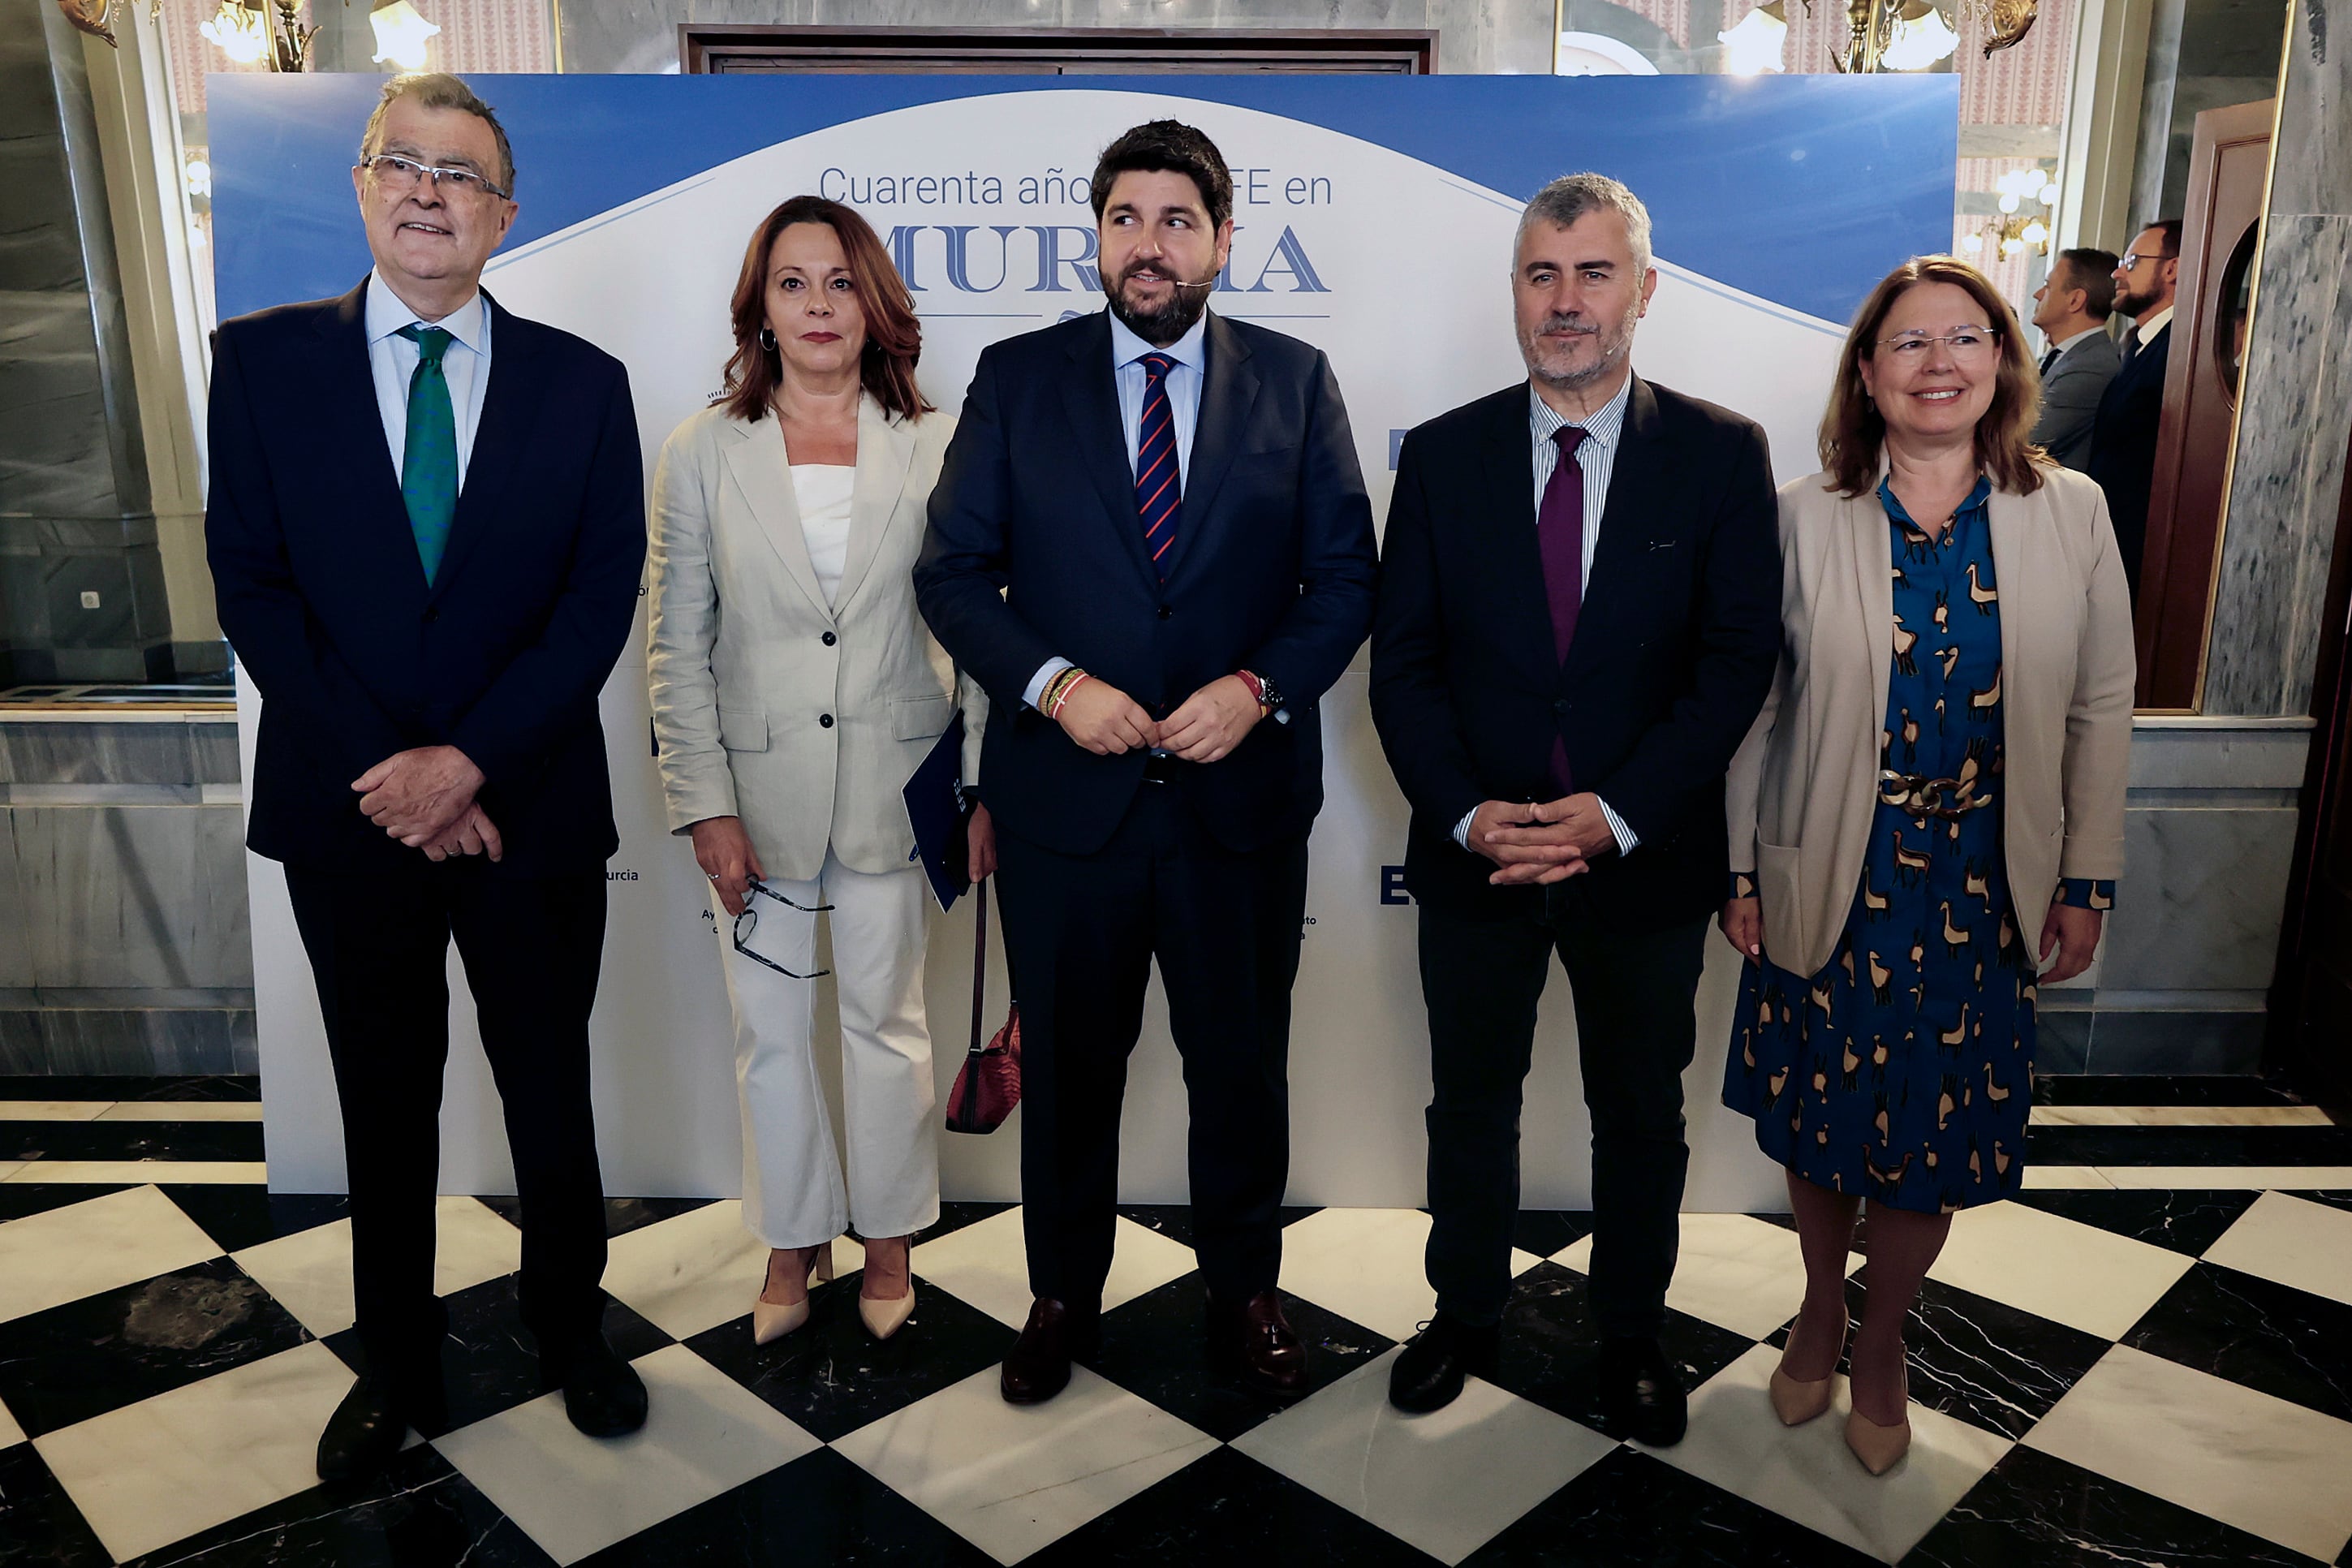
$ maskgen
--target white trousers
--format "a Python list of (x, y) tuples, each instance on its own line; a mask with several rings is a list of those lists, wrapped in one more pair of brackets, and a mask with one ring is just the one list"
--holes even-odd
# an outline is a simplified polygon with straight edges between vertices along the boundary
[(829, 915), (804, 914), (754, 893), (759, 920), (748, 947), (801, 975), (814, 972), (815, 921), (831, 921), (833, 976), (838, 994), (847, 1182), (836, 1150), (813, 1045), (814, 982), (788, 978), (733, 949), (732, 921), (712, 895), (734, 1025), (744, 1150), (744, 1216), (748, 1228), (770, 1247), (809, 1247), (841, 1235), (852, 1223), (862, 1237), (905, 1237), (936, 1222), (939, 1215), (936, 1100), (923, 990), (927, 891), (919, 866), (877, 875), (849, 870), (829, 852), (817, 882), (772, 880), (770, 885), (803, 906), (833, 905)]

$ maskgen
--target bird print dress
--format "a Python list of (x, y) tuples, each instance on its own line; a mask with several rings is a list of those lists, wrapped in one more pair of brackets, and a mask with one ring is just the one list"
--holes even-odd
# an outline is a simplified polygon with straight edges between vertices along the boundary
[[(2021, 1184), (2036, 1024), (2035, 933), (2021, 932), (2011, 907), (2002, 852), (2001, 634), (1988, 513), (1989, 482), (1981, 479), (1939, 539), (1917, 529), (1885, 483), (1878, 490), (1892, 535), (1894, 641), (1881, 763), (1882, 785), (1862, 882), (1833, 958), (1817, 975), (1798, 976), (1760, 957), (1747, 964), (1727, 1067), (1724, 1103), (1754, 1119), (1761, 1150), (1814, 1184), (1901, 1209), (1940, 1214), (2014, 1195)], [(2113, 882), (2068, 879), (2058, 889), (2061, 902), (2103, 910), (2112, 905)], [(1732, 897), (1754, 897), (1753, 878), (1735, 874)], [(1943, 781), (1931, 793), (1884, 776)]]

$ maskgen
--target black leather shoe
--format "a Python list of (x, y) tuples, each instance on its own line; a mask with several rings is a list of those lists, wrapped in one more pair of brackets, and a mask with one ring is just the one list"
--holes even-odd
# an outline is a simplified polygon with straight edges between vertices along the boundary
[(1209, 1341), (1213, 1361), (1260, 1393), (1290, 1399), (1307, 1392), (1306, 1348), (1285, 1317), (1278, 1293), (1267, 1289), (1235, 1306), (1212, 1300), (1209, 1305)]
[(1037, 1298), (1018, 1341), (1001, 1368), (1000, 1387), (1003, 1398), (1011, 1405), (1033, 1405), (1051, 1399), (1068, 1384), (1073, 1356), (1092, 1353), (1098, 1335), (1098, 1314), (1075, 1311), (1057, 1299)]
[(576, 1429), (593, 1437), (612, 1437), (634, 1432), (645, 1425), (649, 1403), (641, 1377), (608, 1344), (599, 1333), (558, 1349), (541, 1348), (542, 1387), (562, 1390), (568, 1417)]
[[(368, 1479), (382, 1470), (399, 1453), (411, 1423), (437, 1427), (438, 1390), (404, 1399), (394, 1393), (393, 1380), (362, 1375), (332, 1413), (319, 1443), (316, 1466), (320, 1479), (331, 1482)], [(420, 1402), (431, 1407), (409, 1414)]]
[(1600, 1391), (1606, 1429), (1650, 1447), (1672, 1447), (1684, 1437), (1687, 1422), (1686, 1396), (1677, 1370), (1655, 1339), (1612, 1339), (1604, 1342), (1599, 1365)]
[(1394, 1407), (1411, 1413), (1425, 1413), (1444, 1407), (1459, 1395), (1469, 1374), (1493, 1379), (1498, 1358), (1501, 1334), (1499, 1325), (1481, 1328), (1466, 1324), (1440, 1312), (1408, 1342), (1391, 1367), (1389, 1398)]

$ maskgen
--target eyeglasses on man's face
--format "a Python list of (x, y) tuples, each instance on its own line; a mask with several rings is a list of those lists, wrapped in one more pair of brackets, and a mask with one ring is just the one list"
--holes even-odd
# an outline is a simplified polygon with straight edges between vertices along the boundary
[(1997, 347), (1998, 334), (1988, 326), (1956, 327), (1940, 335), (1911, 331), (1878, 340), (1876, 344), (1898, 362), (1925, 362), (1933, 345), (1945, 344), (1956, 360), (1980, 360), (1991, 354)]
[(789, 978), (799, 980), (812, 980), (829, 974), (829, 969), (820, 969), (809, 974), (799, 973), (754, 951), (748, 945), (759, 927), (759, 898), (765, 897), (796, 911), (812, 913), (831, 911), (835, 906), (828, 904), (803, 906), (760, 880), (752, 880), (747, 885), (744, 911), (734, 920), (731, 942), (737, 952)]
[(2144, 255), (2135, 252), (2127, 252), (2121, 258), (2117, 269), (2120, 273), (2133, 272), (2143, 262), (2158, 263), (2177, 258), (2178, 252), (2168, 252)]
[(396, 154), (383, 153), (363, 159), (361, 164), (384, 191), (404, 195), (415, 191), (428, 175), (437, 190), (446, 190), (467, 197), (509, 199), (509, 193), (489, 182), (485, 176), (469, 170), (431, 165)]

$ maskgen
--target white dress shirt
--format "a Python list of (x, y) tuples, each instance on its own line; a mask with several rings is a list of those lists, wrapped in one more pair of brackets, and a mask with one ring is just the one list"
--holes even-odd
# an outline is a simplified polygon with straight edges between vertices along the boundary
[[(1614, 396), (1580, 423), (1586, 437), (1577, 449), (1583, 491), (1580, 588), (1589, 585), (1616, 454), (1630, 398), (1630, 374)], [(1539, 517), (1544, 495), (1558, 468), (1560, 453), (1554, 433), (1571, 422), (1545, 402), (1530, 382), (1528, 393), (1533, 493), (1536, 517)], [(1640, 839), (1606, 802), (1596, 796), (1620, 853), (1630, 853)], [(1476, 808), (1458, 821), (1452, 835), (1458, 845), (1469, 849), (1468, 837)]]
[(437, 321), (425, 322), (385, 284), (379, 272), (371, 271), (365, 293), (363, 323), (372, 375), (395, 479), (404, 469), (408, 390), (421, 356), (417, 344), (397, 334), (412, 323), (441, 327), (454, 337), (441, 361), (455, 418), (459, 484), (462, 490), (481, 416), (491, 358), (491, 315), (478, 289), (463, 306)]
[[(1147, 342), (1106, 308), (1111, 334), (1111, 353), (1127, 456), (1131, 475), (1136, 466), (1148, 372), (1141, 360), (1150, 353), (1163, 353), (1176, 362), (1162, 379), (1174, 429), (1181, 487), (1189, 482), (1190, 460), (1204, 385), (1206, 311), (1178, 342), (1161, 349)], [(1043, 663), (1024, 690), (1024, 701), (1034, 710), (1047, 684), (1073, 662), (1057, 655)]]

